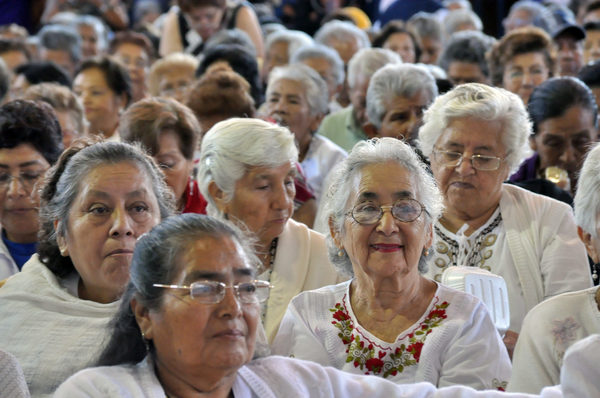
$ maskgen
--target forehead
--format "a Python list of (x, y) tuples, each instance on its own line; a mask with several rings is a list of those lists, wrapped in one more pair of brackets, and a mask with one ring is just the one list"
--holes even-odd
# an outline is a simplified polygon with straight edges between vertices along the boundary
[(121, 44), (116, 48), (115, 54), (120, 55), (128, 55), (138, 57), (147, 57), (145, 50), (140, 46), (136, 44), (129, 42), (125, 42)]
[(351, 206), (361, 200), (371, 200), (383, 202), (388, 202), (407, 197), (417, 198), (417, 190), (416, 177), (404, 167), (396, 162), (391, 161), (389, 162), (377, 163), (364, 166), (357, 174), (352, 185), (352, 189), (349, 201)]
[(502, 143), (502, 137), (504, 132), (503, 125), (500, 121), (491, 121), (467, 117), (465, 118), (458, 118), (451, 121), (436, 142), (436, 146), (447, 149), (454, 149), (487, 150), (494, 153), (502, 151), (505, 147)]
[(305, 95), (305, 89), (304, 85), (300, 82), (293, 80), (285, 78), (281, 78), (273, 81), (269, 86), (269, 92), (274, 93), (286, 94), (291, 95)]
[(595, 131), (594, 120), (594, 115), (592, 111), (581, 106), (571, 106), (562, 116), (547, 119), (540, 123), (538, 127), (538, 134), (545, 134), (547, 133), (568, 136), (585, 131), (592, 136)]
[(507, 63), (507, 67), (524, 67), (541, 65), (544, 66), (546, 65), (546, 60), (543, 53), (539, 52), (527, 52), (529, 53), (518, 54), (512, 57)]
[(397, 33), (392, 33), (386, 40), (385, 44), (393, 44), (412, 45), (412, 40), (410, 36), (406, 33), (402, 32), (395, 32)]
[(332, 66), (326, 58), (320, 57), (310, 57), (312, 58), (307, 58), (302, 61), (302, 63), (303, 63), (320, 73), (324, 73), (329, 72), (332, 68)]
[(426, 107), (429, 103), (430, 99), (428, 93), (424, 90), (420, 90), (416, 92), (416, 93), (409, 97), (400, 96), (396, 96), (386, 102), (385, 106), (386, 110), (386, 115), (396, 111), (405, 110), (412, 107)]
[(237, 182), (239, 183), (243, 181), (250, 182), (260, 178), (285, 178), (291, 173), (295, 173), (295, 167), (291, 162), (287, 162), (279, 166), (274, 167), (260, 166), (249, 166), (246, 170), (245, 175)]
[(451, 61), (448, 67), (448, 75), (453, 76), (466, 76), (464, 75), (473, 76), (477, 76), (482, 74), (481, 69), (477, 63), (466, 62), (458, 61)]
[(101, 69), (94, 67), (83, 70), (76, 77), (73, 83), (74, 86), (81, 85), (95, 85), (108, 86), (104, 73)]
[[(122, 163), (100, 165), (91, 170), (83, 179), (80, 183), (81, 188), (78, 197), (83, 197), (94, 191), (101, 191), (106, 192), (114, 196), (118, 196), (125, 193), (141, 190), (154, 195), (150, 178), (144, 170), (139, 166), (132, 162), (120, 162)], [(117, 189), (116, 183), (128, 181), (128, 184), (122, 184), (127, 187), (124, 193), (122, 189)]]
[(17, 166), (23, 163), (32, 161), (44, 163), (44, 166), (47, 162), (40, 152), (37, 151), (32, 145), (27, 143), (23, 143), (13, 148), (0, 148), (0, 164), (5, 165), (13, 166)]

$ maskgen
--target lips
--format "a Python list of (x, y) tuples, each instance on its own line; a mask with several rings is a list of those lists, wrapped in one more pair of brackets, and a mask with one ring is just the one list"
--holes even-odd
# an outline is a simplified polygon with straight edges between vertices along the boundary
[(129, 249), (115, 249), (107, 254), (106, 257), (113, 256), (127, 255), (131, 255), (133, 254), (133, 250)]
[(459, 181), (455, 181), (450, 184), (453, 188), (464, 189), (473, 189), (475, 188), (473, 184), (467, 182)]
[(404, 246), (399, 244), (387, 243), (377, 243), (375, 244), (371, 244), (370, 247), (377, 251), (385, 253), (394, 252), (398, 251), (403, 250)]
[(225, 329), (220, 331), (216, 333), (213, 337), (220, 338), (227, 338), (236, 339), (245, 337), (245, 333), (242, 330), (233, 328), (231, 329)]

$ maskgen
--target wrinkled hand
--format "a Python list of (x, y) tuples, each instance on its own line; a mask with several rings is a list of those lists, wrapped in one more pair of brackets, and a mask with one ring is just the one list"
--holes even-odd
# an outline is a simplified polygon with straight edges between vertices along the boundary
[(507, 349), (510, 358), (512, 362), (512, 360), (514, 349), (519, 335), (515, 332), (508, 330), (505, 335), (503, 339), (503, 341)]

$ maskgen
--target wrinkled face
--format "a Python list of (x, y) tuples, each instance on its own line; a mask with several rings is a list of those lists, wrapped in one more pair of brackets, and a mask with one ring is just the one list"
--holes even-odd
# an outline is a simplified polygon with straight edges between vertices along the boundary
[(355, 86), (350, 88), (350, 95), (351, 103), (353, 107), (354, 115), (358, 125), (361, 126), (368, 122), (368, 119), (366, 113), (366, 100), (367, 92), (370, 80), (370, 76), (358, 74), (355, 84)]
[(421, 40), (422, 47), (422, 51), (421, 56), (419, 62), (426, 64), (432, 64), (437, 65), (438, 58), (442, 48), (441, 42), (440, 41), (430, 37), (422, 37)]
[(74, 75), (76, 67), (75, 61), (71, 57), (68, 51), (60, 50), (53, 50), (45, 48), (40, 48), (40, 59), (46, 61), (50, 61), (63, 68), (68, 74), (71, 78)]
[(574, 187), (581, 166), (590, 147), (597, 139), (597, 131), (594, 125), (593, 112), (580, 106), (572, 106), (562, 116), (548, 119), (538, 124), (538, 133), (530, 139), (531, 146), (539, 154), (541, 171), (550, 166), (557, 166), (567, 171), (571, 180), (571, 186)]
[(466, 83), (487, 83), (488, 79), (484, 74), (480, 67), (477, 63), (464, 62), (460, 61), (453, 61), (449, 64), (447, 73), (449, 79), (454, 86)]
[(531, 52), (514, 56), (510, 61), (506, 63), (503, 75), (503, 87), (508, 90), (516, 94), (527, 104), (533, 89), (549, 78), (550, 72), (545, 60), (544, 54), (540, 52)]
[(289, 43), (284, 41), (280, 41), (272, 44), (268, 50), (266, 54), (263, 70), (263, 78), (266, 82), (268, 76), (273, 68), (280, 66), (286, 66), (289, 62), (289, 55), (288, 51)]
[(334, 77), (333, 71), (333, 67), (326, 58), (308, 58), (301, 61), (304, 64), (310, 67), (318, 73), (323, 79), (327, 83), (329, 94), (329, 99), (333, 98), (333, 96), (337, 93), (338, 89), (338, 85)]
[(383, 137), (392, 137), (412, 142), (417, 138), (417, 133), (422, 121), (423, 112), (431, 102), (428, 94), (423, 90), (416, 92), (412, 97), (405, 97), (397, 96), (386, 104), (386, 112), (383, 118), (380, 130), (379, 135)]
[(194, 79), (194, 71), (192, 70), (180, 68), (175, 68), (161, 74), (159, 84), (159, 96), (169, 97), (177, 100), (183, 103), (186, 94)]
[(495, 208), (499, 204), (502, 188), (502, 183), (508, 176), (508, 167), (505, 161), (501, 162), (498, 170), (488, 171), (474, 169), (469, 158), (473, 155), (483, 155), (504, 158), (507, 154), (502, 140), (503, 132), (503, 125), (499, 122), (468, 118), (457, 118), (451, 122), (438, 139), (435, 145), (435, 149), (463, 153), (462, 164), (453, 168), (441, 165), (434, 153), (430, 158), (432, 171), (444, 196), (444, 201), (446, 206), (445, 213), (456, 215), (465, 221), (478, 217)]
[(600, 30), (587, 30), (586, 33), (586, 37), (584, 43), (584, 64), (587, 64), (596, 60), (600, 59)]
[(193, 160), (185, 158), (181, 150), (181, 143), (178, 135), (172, 131), (166, 130), (159, 135), (158, 140), (158, 153), (154, 154), (154, 158), (159, 165), (166, 177), (166, 182), (173, 191), (180, 208), (185, 205), (187, 199), (183, 197), (193, 166)]
[(37, 241), (37, 234), (39, 227), (39, 197), (33, 193), (36, 184), (50, 165), (42, 155), (31, 144), (21, 144), (13, 148), (0, 148), (0, 181), (5, 180), (9, 175), (14, 177), (5, 183), (0, 184), (0, 223), (9, 240), (19, 243), (32, 243)]
[(288, 79), (279, 79), (272, 82), (267, 89), (267, 112), (269, 116), (276, 120), (278, 124), (288, 127), (295, 136), (299, 144), (301, 149), (308, 145), (312, 137), (312, 132), (317, 130), (321, 118), (311, 114), (305, 87), (299, 82)]
[[(210, 372), (234, 371), (252, 359), (260, 313), (260, 307), (258, 303), (248, 304), (239, 302), (232, 289), (226, 289), (224, 300), (216, 304), (207, 304), (198, 302), (189, 296), (189, 290), (165, 290), (160, 308), (147, 313), (147, 319), (138, 322), (146, 338), (152, 340), (156, 353), (156, 365), (159, 377), (163, 379), (167, 375), (177, 375), (177, 379), (193, 386), (203, 381), (201, 375)], [(240, 247), (229, 237), (204, 238), (193, 243), (177, 260), (177, 265), (181, 271), (170, 284), (189, 286), (193, 282), (209, 280), (221, 282), (229, 286), (254, 280), (254, 269), (250, 267)]]
[(383, 48), (395, 52), (400, 55), (403, 62), (406, 63), (416, 63), (416, 54), (414, 44), (409, 34), (405, 33), (395, 33), (390, 35), (383, 45)]
[(350, 60), (355, 53), (359, 50), (359, 43), (354, 37), (350, 37), (346, 40), (342, 40), (331, 38), (327, 44), (329, 46), (336, 50), (342, 59), (346, 66)]
[(249, 167), (245, 175), (236, 182), (233, 197), (229, 202), (219, 205), (220, 209), (229, 219), (241, 221), (253, 232), (257, 235), (261, 243), (270, 244), (273, 239), (281, 234), (285, 225), (293, 212), (293, 200), (295, 196), (294, 178), (296, 170), (295, 166), (288, 161), (279, 167), (261, 167), (257, 166)]
[(81, 45), (83, 59), (97, 55), (99, 54), (98, 46), (98, 37), (95, 30), (92, 26), (88, 25), (80, 25), (78, 29), (81, 40), (82, 47)]
[[(111, 302), (118, 298), (129, 278), (129, 268), (136, 240), (160, 221), (160, 213), (158, 203), (149, 177), (132, 163), (120, 163), (96, 167), (80, 182), (79, 191), (69, 210), (65, 235), (57, 237), (61, 254), (70, 256), (74, 266), (81, 278), (80, 297), (99, 302)], [(56, 220), (57, 223), (66, 222), (65, 220)]]
[(554, 41), (556, 53), (557, 67), (558, 76), (577, 76), (577, 74), (583, 65), (583, 40), (576, 41), (573, 37), (567, 36), (562, 36), (555, 39)]
[[(432, 227), (426, 220), (424, 211), (414, 222), (402, 222), (395, 219), (387, 209), (378, 223), (370, 225), (360, 225), (349, 214), (345, 219), (343, 232), (334, 238), (337, 244), (345, 249), (353, 265), (355, 276), (368, 278), (418, 274), (418, 263), (424, 249), (430, 247), (432, 240)], [(409, 198), (418, 199), (417, 185), (415, 179), (405, 168), (394, 162), (365, 165), (357, 179), (348, 200), (346, 210), (350, 211), (358, 204), (369, 202), (376, 206), (393, 205), (397, 200)]]
[(203, 41), (208, 40), (213, 34), (219, 30), (223, 16), (224, 10), (215, 6), (210, 5), (206, 6), (202, 6), (194, 7), (184, 13), (189, 25), (193, 29), (202, 37)]
[(133, 43), (123, 43), (118, 46), (113, 56), (122, 63), (128, 69), (134, 89), (139, 91), (144, 89), (146, 82), (150, 64), (150, 58), (143, 48)]

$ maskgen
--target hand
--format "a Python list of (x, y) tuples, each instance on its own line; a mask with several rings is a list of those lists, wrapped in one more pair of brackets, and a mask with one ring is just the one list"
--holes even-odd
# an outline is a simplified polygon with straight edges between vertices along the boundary
[(518, 333), (508, 330), (505, 335), (503, 339), (503, 341), (507, 349), (510, 358), (512, 362), (512, 359), (514, 350), (518, 337)]

